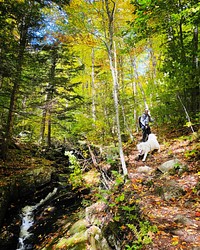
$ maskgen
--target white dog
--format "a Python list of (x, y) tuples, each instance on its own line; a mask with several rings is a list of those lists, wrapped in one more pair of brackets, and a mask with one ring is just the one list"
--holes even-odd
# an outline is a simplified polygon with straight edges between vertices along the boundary
[(157, 140), (157, 138), (155, 134), (149, 134), (148, 140), (146, 142), (142, 142), (138, 144), (137, 145), (137, 149), (139, 152), (139, 156), (144, 155), (143, 159), (141, 160), (144, 161), (145, 161), (147, 156), (149, 152), (154, 150), (157, 149), (159, 153), (160, 151), (160, 146)]

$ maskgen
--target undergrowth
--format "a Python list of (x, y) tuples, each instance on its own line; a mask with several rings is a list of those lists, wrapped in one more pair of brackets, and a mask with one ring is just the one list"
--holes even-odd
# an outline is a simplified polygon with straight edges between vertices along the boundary
[[(157, 231), (157, 227), (151, 224), (141, 216), (139, 207), (138, 206), (131, 187), (131, 183), (127, 180), (125, 181), (123, 176), (116, 171), (112, 171), (112, 177), (114, 181), (110, 189), (100, 189), (96, 195), (99, 199), (104, 201), (107, 205), (109, 209), (109, 213), (112, 214), (112, 219), (108, 225), (102, 230), (104, 235), (113, 235), (116, 240), (120, 246), (121, 249), (130, 250), (137, 250), (142, 249), (143, 246), (151, 243), (152, 241), (151, 236)], [(70, 181), (74, 188), (82, 185), (82, 173), (81, 168), (75, 156), (70, 152), (64, 152), (68, 157), (73, 171), (70, 175)], [(112, 245), (113, 243), (113, 239), (109, 244)]]
[(124, 183), (123, 177), (116, 171), (111, 172), (115, 178), (114, 184), (110, 190), (102, 190), (97, 196), (107, 203), (109, 210), (113, 216), (113, 220), (109, 224), (104, 230), (104, 234), (106, 235), (111, 232), (112, 235), (116, 238), (119, 243), (120, 240), (120, 249), (133, 250), (137, 250), (142, 249), (143, 246), (152, 243), (152, 235), (157, 232), (157, 227), (151, 224), (141, 216), (139, 206), (138, 208), (137, 202), (132, 192), (131, 186), (129, 182)]

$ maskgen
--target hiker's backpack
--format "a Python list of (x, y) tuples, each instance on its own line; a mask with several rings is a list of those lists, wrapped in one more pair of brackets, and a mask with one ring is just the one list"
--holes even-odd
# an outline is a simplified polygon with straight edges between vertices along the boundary
[(141, 117), (140, 115), (138, 119), (139, 128), (142, 128)]

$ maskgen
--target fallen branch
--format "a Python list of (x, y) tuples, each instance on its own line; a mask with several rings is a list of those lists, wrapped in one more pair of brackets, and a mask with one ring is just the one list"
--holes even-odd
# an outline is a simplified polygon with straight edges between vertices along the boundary
[(89, 144), (87, 144), (89, 150), (92, 160), (94, 166), (97, 167), (97, 162), (94, 154), (93, 153)]

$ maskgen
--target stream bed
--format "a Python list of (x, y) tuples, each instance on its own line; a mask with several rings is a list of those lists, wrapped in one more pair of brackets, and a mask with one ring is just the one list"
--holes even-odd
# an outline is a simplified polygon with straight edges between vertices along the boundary
[(59, 226), (57, 222), (65, 216), (69, 217), (76, 209), (82, 206), (81, 202), (85, 194), (90, 193), (87, 189), (79, 191), (80, 190), (75, 190), (71, 191), (71, 187), (64, 185), (57, 185), (57, 187), (51, 183), (48, 187), (43, 188), (35, 193), (26, 198), (24, 201), (18, 201), (12, 204), (11, 205), (7, 212), (4, 223), (1, 230), (0, 245), (0, 250), (29, 250), (36, 249), (35, 245), (39, 245), (42, 241), (48, 234), (53, 233), (59, 230)]
[(21, 224), (20, 228), (19, 239), (17, 247), (17, 250), (25, 250), (32, 249), (33, 247), (33, 245), (30, 239), (33, 234), (33, 233), (30, 232), (31, 227), (34, 225), (34, 213), (37, 209), (40, 205), (41, 206), (56, 194), (57, 190), (57, 188), (53, 188), (55, 189), (47, 195), (44, 199), (40, 200), (40, 202), (34, 205), (30, 206), (28, 206), (28, 205), (22, 208), (20, 216), (21, 218)]

